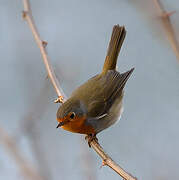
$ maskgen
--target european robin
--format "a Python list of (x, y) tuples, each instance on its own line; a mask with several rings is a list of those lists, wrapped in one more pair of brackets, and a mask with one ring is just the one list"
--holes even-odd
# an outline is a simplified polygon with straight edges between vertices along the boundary
[(123, 110), (122, 105), (122, 101), (124, 93), (124, 87), (134, 68), (122, 74), (116, 71), (116, 65), (118, 56), (126, 34), (125, 26), (114, 25), (112, 33), (111, 38), (108, 49), (103, 68), (101, 73), (93, 77), (79, 87), (74, 91), (69, 99), (60, 106), (57, 112), (57, 121), (59, 122), (57, 128), (61, 127), (66, 130), (76, 133), (85, 134), (91, 137), (89, 141), (96, 139), (96, 134), (112, 125), (119, 119), (121, 115)]

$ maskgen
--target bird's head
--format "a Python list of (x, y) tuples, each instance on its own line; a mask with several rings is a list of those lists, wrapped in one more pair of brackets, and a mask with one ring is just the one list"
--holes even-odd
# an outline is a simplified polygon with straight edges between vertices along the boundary
[[(56, 128), (61, 127), (65, 129), (65, 127), (73, 126), (74, 122), (82, 123), (84, 120), (86, 116), (86, 111), (84, 106), (79, 100), (75, 100), (71, 98), (64, 103), (60, 106), (57, 112), (57, 120), (59, 123)], [(76, 123), (75, 125), (77, 125)], [(77, 120), (79, 121), (76, 121)]]

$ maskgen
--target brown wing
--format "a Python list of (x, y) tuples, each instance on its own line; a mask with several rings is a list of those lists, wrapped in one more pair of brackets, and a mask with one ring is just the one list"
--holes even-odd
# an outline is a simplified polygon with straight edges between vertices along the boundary
[(78, 96), (78, 97), (87, 108), (89, 118), (90, 117), (98, 117), (108, 112), (108, 111), (115, 100), (115, 99), (121, 95), (126, 82), (133, 71), (135, 69), (131, 69), (131, 70), (126, 72), (122, 74), (114, 70), (110, 70), (104, 75), (103, 76), (99, 75), (96, 76), (87, 81), (87, 82), (78, 88), (72, 95), (73, 96)]

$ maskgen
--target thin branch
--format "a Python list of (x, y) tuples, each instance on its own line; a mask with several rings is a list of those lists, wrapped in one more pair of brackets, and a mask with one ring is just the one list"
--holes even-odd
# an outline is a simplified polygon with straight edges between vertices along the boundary
[[(49, 59), (46, 52), (45, 47), (47, 43), (42, 41), (36, 27), (32, 16), (32, 12), (30, 6), (29, 0), (23, 0), (24, 6), (23, 16), (26, 20), (32, 32), (37, 44), (39, 47), (49, 76), (56, 91), (59, 98), (60, 99), (57, 99), (58, 102), (62, 102), (65, 100), (62, 101), (62, 96), (63, 98), (64, 94), (62, 90), (56, 77), (52, 67), (49, 62)], [(103, 162), (115, 171), (122, 177), (126, 180), (137, 180), (128, 173), (126, 172), (117, 164), (105, 153), (101, 146), (97, 142), (93, 140), (91, 143), (91, 147), (100, 155), (103, 160)]]
[[(93, 140), (90, 144), (91, 146), (96, 152), (103, 160), (102, 166), (108, 166), (112, 169), (122, 177), (124, 178), (122, 179), (129, 180), (138, 180), (136, 179), (138, 178), (134, 177), (123, 169), (106, 153), (105, 152), (99, 143), (95, 140)], [(86, 139), (88, 141), (90, 137), (87, 136)]]
[(176, 34), (175, 33), (174, 28), (171, 21), (170, 16), (176, 11), (168, 12), (166, 11), (160, 0), (154, 0), (155, 3), (158, 10), (160, 14), (160, 16), (162, 20), (165, 31), (172, 48), (179, 62), (179, 44), (177, 40)]
[(61, 88), (60, 87), (59, 83), (56, 77), (53, 69), (50, 63), (50, 61), (46, 51), (47, 42), (46, 42), (42, 40), (41, 39), (33, 19), (32, 12), (30, 6), (30, 4), (28, 0), (23, 0), (24, 8), (23, 14), (23, 18), (26, 19), (31, 30), (35, 40), (37, 44), (40, 49), (41, 54), (43, 58), (44, 63), (49, 77), (51, 80), (53, 86), (58, 96), (58, 99), (54, 102), (61, 102), (61, 104), (64, 100), (65, 96)]
[(30, 166), (29, 162), (27, 160), (26, 161), (22, 155), (24, 153), (20, 152), (20, 151), (16, 145), (12, 137), (10, 137), (6, 131), (1, 127), (0, 128), (0, 142), (4, 144), (4, 145), (8, 151), (13, 157), (15, 161), (19, 167), (25, 179), (34, 180), (43, 180), (43, 179), (33, 167), (34, 166)]

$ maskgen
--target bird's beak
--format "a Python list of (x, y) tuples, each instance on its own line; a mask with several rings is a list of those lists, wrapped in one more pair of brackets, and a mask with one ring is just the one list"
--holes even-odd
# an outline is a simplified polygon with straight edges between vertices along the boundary
[(66, 123), (63, 122), (59, 122), (56, 128), (58, 128), (64, 125)]
[(58, 128), (61, 126), (60, 123), (55, 127)]
[(58, 123), (59, 122), (56, 128), (58, 128), (62, 126), (63, 126), (69, 122), (69, 120), (65, 119), (57, 119)]

